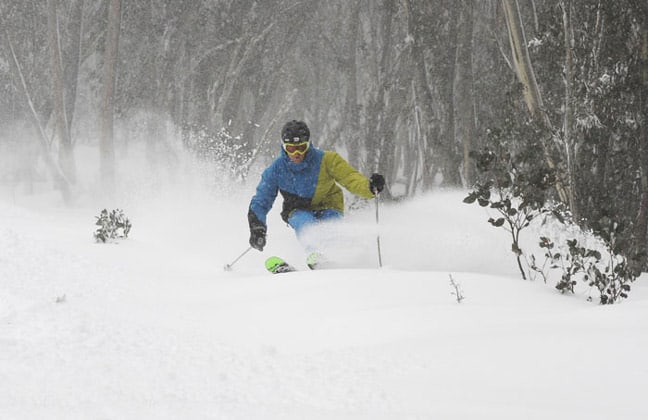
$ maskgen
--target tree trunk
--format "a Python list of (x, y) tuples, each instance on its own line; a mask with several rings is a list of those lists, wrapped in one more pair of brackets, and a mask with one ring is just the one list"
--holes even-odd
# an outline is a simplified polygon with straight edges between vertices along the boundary
[(527, 43), (517, 0), (502, 0), (502, 5), (508, 30), (513, 62), (518, 79), (523, 87), (525, 101), (530, 114), (535, 117), (539, 117), (545, 122), (547, 126), (551, 125), (543, 111), (543, 103), (527, 47)]
[[(351, 6), (348, 30), (348, 39), (344, 46), (347, 57), (344, 64), (347, 70), (345, 73), (348, 81), (348, 87), (346, 91), (344, 106), (342, 132), (346, 127), (346, 132), (351, 142), (356, 143), (349, 146), (349, 161), (354, 165), (358, 165), (360, 161), (360, 154), (361, 150), (359, 140), (361, 138), (360, 131), (360, 121), (358, 109), (357, 74), (357, 61), (356, 56), (358, 32), (360, 26), (359, 17), (359, 11), (360, 5), (350, 1), (349, 8)], [(379, 170), (376, 168), (371, 168), (371, 170)]]
[(394, 155), (395, 149), (393, 138), (393, 127), (388, 126), (386, 122), (389, 111), (387, 106), (390, 84), (390, 56), (393, 48), (392, 43), (393, 39), (391, 35), (392, 27), (392, 21), (397, 9), (397, 0), (383, 0), (382, 13), (377, 32), (381, 38), (382, 48), (375, 48), (380, 56), (376, 58), (377, 64), (377, 79), (375, 83), (376, 89), (375, 98), (371, 103), (367, 117), (367, 138), (364, 145), (368, 155), (367, 161), (368, 167), (373, 168), (394, 180), (392, 176), (398, 173), (390, 166), (385, 166), (380, 162), (385, 162), (384, 154)]
[(475, 110), (472, 57), (473, 53), (473, 13), (474, 3), (469, 1), (462, 4), (458, 21), (457, 48), (454, 81), (455, 135), (456, 143), (463, 145), (463, 169), (462, 174), (464, 186), (470, 187), (473, 181), (472, 164), (469, 154), (473, 147), (472, 142), (475, 135)]
[(69, 27), (70, 37), (70, 53), (63, 67), (65, 76), (66, 98), (66, 104), (67, 126), (71, 131), (74, 116), (79, 69), (81, 64), (81, 44), (83, 32), (83, 9), (85, 4), (85, 0), (76, 0), (73, 5), (72, 16)]
[[(648, 236), (648, 126), (648, 121), (644, 118), (640, 130), (639, 153), (641, 157), (640, 162), (640, 172), (641, 198), (636, 223), (636, 251), (644, 253), (642, 267), (638, 267), (643, 271), (648, 271)], [(640, 58), (641, 83), (640, 100), (640, 106), (644, 116), (648, 116), (648, 28), (644, 27), (642, 32), (642, 36)]]
[[(411, 41), (409, 45), (413, 69), (412, 68), (415, 84), (416, 98), (419, 99), (415, 106), (420, 108), (422, 133), (419, 139), (424, 145), (423, 149), (428, 155), (433, 156), (435, 149), (441, 157), (440, 161), (442, 166), (445, 184), (453, 184), (455, 180), (451, 173), (445, 170), (452, 159), (452, 138), (440, 138), (438, 131), (439, 124), (435, 119), (432, 93), (429, 86), (425, 59), (421, 42), (420, 29), (414, 11), (416, 10), (413, 6), (411, 0), (403, 1), (407, 22), (407, 28)], [(435, 172), (431, 170), (431, 163), (426, 155), (427, 166), (423, 188), (430, 188), (433, 181)]]
[(52, 97), (54, 112), (54, 117), (58, 139), (58, 155), (60, 167), (69, 183), (74, 184), (76, 180), (76, 171), (73, 150), (68, 123), (68, 118), (66, 113), (65, 82), (63, 74), (59, 34), (57, 10), (57, 4), (56, 0), (47, 0), (48, 12), (48, 39), (50, 54), (50, 61)]
[(566, 165), (567, 169), (568, 189), (570, 209), (575, 220), (580, 220), (580, 214), (577, 203), (575, 199), (575, 194), (577, 189), (576, 180), (576, 155), (578, 148), (577, 140), (574, 136), (573, 131), (574, 118), (573, 99), (573, 83), (574, 79), (573, 58), (574, 41), (572, 23), (572, 9), (571, 0), (562, 0), (560, 4), (563, 14), (564, 50), (565, 55), (563, 77), (565, 89), (564, 96), (563, 138), (565, 147)]
[(64, 173), (62, 172), (50, 153), (47, 136), (39, 118), (34, 105), (21, 67), (14, 50), (9, 34), (5, 30), (5, 38), (7, 42), (10, 57), (13, 65), (12, 68), (15, 74), (15, 78), (19, 81), (18, 85), (21, 87), (24, 99), (25, 107), (34, 127), (38, 134), (38, 138), (41, 151), (44, 161), (51, 174), (54, 183), (61, 191), (63, 198), (66, 203), (70, 203), (71, 199), (71, 186)]
[[(550, 120), (544, 109), (542, 98), (537, 82), (527, 47), (527, 43), (517, 0), (502, 0), (501, 4), (503, 8), (511, 47), (513, 64), (518, 79), (523, 86), (524, 98), (528, 109), (532, 117), (541, 123), (547, 130), (552, 131), (552, 125)], [(556, 185), (557, 192), (561, 201), (572, 206), (570, 199), (571, 194), (568, 193), (568, 188), (559, 180)], [(543, 141), (544, 158), (549, 167), (555, 169), (556, 165), (549, 150), (550, 146), (547, 141)]]
[(114, 110), (113, 106), (118, 53), (120, 26), (121, 15), (120, 11), (121, 5), (121, 0), (110, 0), (108, 12), (108, 19), (105, 42), (103, 86), (103, 91), (100, 128), (101, 132), (100, 145), (100, 170), (102, 182), (106, 193), (112, 194), (115, 186), (115, 164), (113, 130)]
[[(442, 72), (441, 88), (443, 101), (447, 104), (447, 116), (445, 122), (445, 128), (442, 132), (440, 142), (442, 145), (442, 149), (443, 156), (440, 162), (443, 176), (443, 183), (447, 186), (456, 187), (461, 184), (460, 177), (461, 171), (459, 168), (461, 160), (457, 146), (457, 133), (456, 129), (457, 111), (455, 104), (456, 93), (455, 90), (455, 80), (457, 72), (458, 36), (459, 30), (459, 15), (462, 2), (456, 2), (451, 6), (448, 34), (449, 42), (448, 67), (446, 72)], [(432, 183), (432, 179), (428, 179), (428, 183)]]

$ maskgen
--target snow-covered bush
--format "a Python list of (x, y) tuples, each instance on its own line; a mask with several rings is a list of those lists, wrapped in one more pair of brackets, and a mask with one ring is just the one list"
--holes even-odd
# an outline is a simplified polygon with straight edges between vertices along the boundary
[[(608, 219), (609, 223), (595, 232), (587, 231), (572, 219), (568, 210), (555, 204), (551, 197), (557, 178), (554, 170), (536, 156), (542, 155), (537, 143), (528, 145), (526, 149), (520, 149), (515, 153), (510, 152), (511, 146), (505, 141), (479, 152), (471, 153), (481, 178), (463, 202), (470, 204), (476, 202), (481, 206), (489, 208), (498, 213), (498, 217), (492, 217), (487, 221), (495, 227), (502, 227), (511, 235), (513, 252), (516, 256), (517, 264), (523, 279), (532, 278), (531, 273), (539, 273), (547, 283), (551, 271), (560, 270), (560, 278), (555, 287), (563, 293), (572, 292), (580, 279), (598, 291), (600, 304), (610, 304), (627, 297), (631, 283), (639, 275), (631, 269), (624, 254), (628, 250), (623, 241), (618, 239), (621, 226)], [(520, 245), (520, 233), (535, 220), (539, 220), (542, 215), (545, 221), (551, 219), (557, 223), (556, 229), (540, 237), (540, 248), (544, 250), (545, 262), (539, 265), (533, 251), (525, 252)]]
[(550, 271), (557, 270), (561, 276), (555, 287), (562, 293), (573, 292), (579, 280), (583, 282), (588, 286), (596, 289), (599, 295), (599, 303), (604, 304), (612, 304), (623, 298), (627, 298), (631, 288), (630, 283), (637, 279), (637, 274), (629, 268), (626, 257), (616, 252), (613, 245), (591, 232), (584, 231), (569, 219), (559, 218), (556, 223), (563, 226), (562, 230), (567, 231), (570, 238), (551, 238), (547, 236), (541, 236), (539, 246), (544, 252), (545, 262), (541, 267), (537, 267), (535, 255), (531, 255), (530, 269), (540, 273), (546, 281)]
[(107, 211), (107, 209), (103, 209), (97, 219), (96, 224), (98, 227), (94, 233), (94, 237), (97, 242), (105, 243), (112, 240), (119, 239), (126, 239), (131, 229), (131, 224), (129, 220), (120, 209), (115, 209), (110, 212)]

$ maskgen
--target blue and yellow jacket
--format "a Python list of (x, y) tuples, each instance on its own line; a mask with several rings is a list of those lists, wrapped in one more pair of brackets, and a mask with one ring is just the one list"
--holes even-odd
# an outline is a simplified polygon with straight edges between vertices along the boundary
[(368, 178), (361, 174), (337, 153), (316, 148), (311, 145), (302, 162), (294, 164), (282, 148), (281, 155), (273, 161), (269, 167), (264, 171), (250, 204), (248, 216), (251, 227), (260, 223), (266, 227), (266, 217), (274, 202), (279, 191), (282, 195), (284, 200), (281, 215), (283, 220), (287, 222), (292, 212), (297, 209), (313, 210), (334, 209), (344, 213), (344, 196), (339, 184), (352, 193), (365, 198), (373, 198), (374, 194), (370, 191)]

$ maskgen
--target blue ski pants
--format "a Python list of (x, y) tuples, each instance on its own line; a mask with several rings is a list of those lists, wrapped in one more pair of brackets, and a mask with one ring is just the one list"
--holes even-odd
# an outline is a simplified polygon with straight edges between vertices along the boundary
[(340, 211), (332, 209), (326, 209), (313, 211), (298, 209), (293, 211), (288, 219), (288, 223), (295, 231), (298, 239), (301, 239), (304, 229), (308, 227), (324, 221), (329, 221), (342, 218), (342, 214)]

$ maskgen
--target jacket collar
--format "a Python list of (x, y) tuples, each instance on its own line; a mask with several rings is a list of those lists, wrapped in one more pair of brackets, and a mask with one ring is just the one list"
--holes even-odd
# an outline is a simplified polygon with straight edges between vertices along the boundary
[(306, 153), (305, 157), (303, 161), (299, 163), (293, 163), (290, 159), (288, 155), (282, 147), (281, 150), (282, 155), (281, 157), (285, 164), (288, 169), (293, 172), (300, 172), (311, 166), (314, 158), (315, 151), (315, 147), (311, 144), (309, 149)]

